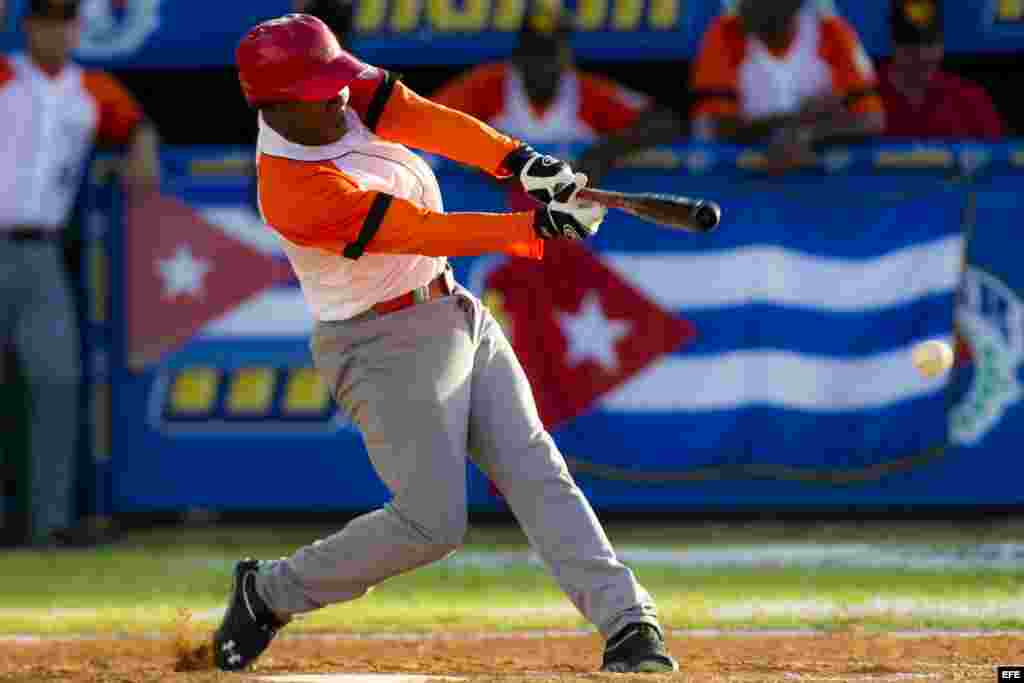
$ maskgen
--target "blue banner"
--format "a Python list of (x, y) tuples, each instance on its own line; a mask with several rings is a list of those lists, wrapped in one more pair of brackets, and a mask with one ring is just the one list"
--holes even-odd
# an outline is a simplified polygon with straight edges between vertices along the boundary
[[(237, 41), (253, 23), (291, 11), (290, 0), (254, 0), (214, 3), (184, 0), (84, 0), (81, 58), (85, 63), (111, 67), (192, 67), (232, 65)], [(421, 2), (412, 0), (358, 0), (356, 50), (367, 61), (388, 65), (467, 64), (504, 57), (511, 51), (526, 3), (507, 0), (490, 0)], [(568, 2), (566, 7), (575, 12), (581, 28), (572, 42), (583, 60), (691, 60), (709, 21), (732, 3), (728, 0), (685, 1), (681, 0), (596, 0), (586, 3)], [(946, 2), (946, 49), (961, 53), (1010, 52), (1024, 50), (1024, 6), (1019, 2), (989, 0), (985, 2)], [(889, 53), (888, 0), (812, 0), (836, 11), (852, 21), (871, 55), (880, 56)], [(8, 0), (7, 32), (0, 34), (0, 51), (20, 46), (16, 19), (25, 0)]]
[[(1016, 234), (1021, 156), (1013, 146), (923, 148), (911, 146), (847, 149), (845, 165), (822, 162), (820, 170), (774, 181), (758, 171), (756, 151), (682, 146), (651, 155), (663, 166), (618, 170), (607, 177), (609, 188), (707, 195), (726, 207), (721, 231), (703, 237), (664, 231), (613, 211), (597, 238), (586, 245), (551, 243), (544, 263), (489, 257), (456, 259), (457, 277), (477, 292), (500, 319), (532, 381), (541, 414), (586, 492), (600, 509), (717, 507), (1020, 503), (1021, 365), (1024, 361), (1024, 310)], [(386, 501), (387, 493), (367, 460), (359, 434), (335, 409), (312, 367), (307, 343), (312, 322), (275, 238), (257, 218), (246, 168), (250, 149), (203, 156), (180, 150), (168, 154), (165, 198), (123, 212), (103, 173), (94, 173), (90, 220), (95, 294), (88, 356), (99, 420), (94, 436), (114, 511), (213, 509), (367, 509)], [(510, 200), (480, 177), (441, 163), (437, 170), (450, 210), (502, 210)], [(943, 338), (958, 350), (954, 371), (930, 381), (916, 373), (909, 358), (915, 342)], [(470, 501), (477, 510), (501, 507), (482, 476), (471, 467)], [(965, 166), (976, 172), (972, 186), (942, 181)], [(665, 159), (683, 161), (667, 172)]]

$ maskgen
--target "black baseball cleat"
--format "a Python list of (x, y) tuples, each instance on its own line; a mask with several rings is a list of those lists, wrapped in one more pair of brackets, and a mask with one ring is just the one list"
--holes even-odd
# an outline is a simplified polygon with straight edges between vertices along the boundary
[(255, 580), (260, 562), (247, 558), (235, 564), (232, 590), (224, 617), (213, 637), (213, 648), (215, 663), (218, 668), (225, 671), (243, 671), (267, 648), (279, 629), (287, 623), (276, 617), (256, 591)]
[(670, 673), (678, 670), (678, 663), (668, 654), (660, 630), (649, 623), (634, 623), (626, 626), (607, 641), (601, 671), (616, 673)]

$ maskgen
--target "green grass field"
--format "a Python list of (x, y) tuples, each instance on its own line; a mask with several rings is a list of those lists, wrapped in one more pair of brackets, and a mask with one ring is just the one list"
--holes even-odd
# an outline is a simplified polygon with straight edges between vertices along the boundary
[[(817, 628), (1015, 630), (1024, 628), (1024, 566), (951, 570), (940, 566), (929, 569), (767, 566), (751, 567), (682, 567), (657, 559), (629, 564), (658, 601), (664, 623), (671, 628)], [(0, 634), (131, 633), (171, 630), (182, 608), (189, 610), (194, 621), (216, 623), (226, 595), (233, 561), (244, 555), (274, 559), (332, 531), (328, 528), (286, 527), (269, 529), (210, 527), (133, 532), (120, 544), (99, 550), (51, 553), (15, 551), (0, 556)], [(360, 601), (333, 606), (297, 621), (289, 631), (382, 631), (570, 629), (587, 628), (542, 566), (524, 561), (527, 546), (519, 529), (487, 527), (472, 530), (466, 547), (454, 558), (388, 581)], [(943, 549), (986, 543), (1024, 542), (1024, 523), (951, 527), (947, 525), (709, 525), (689, 526), (609, 525), (609, 535), (625, 557), (635, 550), (690, 551), (781, 543), (811, 548), (825, 544), (865, 543), (896, 548), (909, 543)]]

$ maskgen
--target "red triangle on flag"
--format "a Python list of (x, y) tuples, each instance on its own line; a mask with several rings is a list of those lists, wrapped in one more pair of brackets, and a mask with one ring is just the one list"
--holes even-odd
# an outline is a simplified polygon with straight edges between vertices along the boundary
[(289, 264), (228, 236), (225, 232), (206, 221), (185, 203), (175, 198), (153, 193), (130, 202), (126, 210), (126, 305), (128, 336), (128, 365), (137, 369), (158, 361), (165, 354), (183, 344), (207, 323), (231, 310), (244, 300), (263, 290), (292, 277)]
[(549, 430), (585, 412), (599, 399), (662, 356), (693, 340), (697, 332), (692, 323), (662, 309), (579, 243), (556, 240), (548, 241), (543, 262), (520, 259), (506, 260), (485, 278), (484, 299), (504, 327), (533, 388), (541, 418)]

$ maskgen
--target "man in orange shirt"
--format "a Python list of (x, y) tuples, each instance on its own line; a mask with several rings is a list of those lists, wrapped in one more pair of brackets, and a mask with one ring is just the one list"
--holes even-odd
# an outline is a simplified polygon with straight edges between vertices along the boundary
[(520, 30), (518, 44), (510, 60), (477, 66), (442, 87), (431, 96), (434, 101), (469, 114), (508, 134), (536, 145), (585, 143), (590, 145), (575, 166), (595, 183), (620, 158), (649, 146), (671, 142), (682, 134), (682, 124), (673, 113), (655, 105), (649, 97), (625, 88), (602, 76), (581, 71), (575, 67), (569, 40), (572, 30), (572, 20), (555, 8), (544, 6), (528, 16)]
[(696, 137), (745, 144), (762, 142), (771, 144), (771, 161), (781, 170), (809, 161), (814, 144), (841, 139), (855, 139), (882, 133), (885, 113), (878, 94), (874, 69), (851, 25), (819, 8), (813, 0), (740, 0), (737, 11), (717, 18), (706, 31), (694, 67), (692, 84), (696, 101), (693, 111), (693, 126)]
[(29, 526), (33, 545), (88, 544), (97, 539), (88, 527), (73, 527), (72, 498), (78, 417), (79, 358), (77, 321), (63, 266), (60, 235), (72, 209), (89, 151), (95, 142), (128, 146), (123, 175), (130, 196), (156, 190), (159, 184), (158, 137), (133, 98), (107, 73), (82, 70), (69, 59), (79, 39), (78, 0), (30, 0), (22, 23), (27, 45), (26, 52), (0, 58), (0, 111), (4, 111), (4, 132), (0, 141), (0, 249), (0, 346), (12, 343), (31, 390)]
[[(603, 670), (629, 672), (668, 672), (678, 667), (665, 650), (653, 600), (616, 556), (599, 523), (538, 416), (527, 378), (495, 319), (474, 295), (454, 282), (446, 256), (498, 252), (540, 258), (545, 240), (583, 239), (596, 233), (606, 211), (574, 200), (587, 178), (467, 115), (418, 96), (387, 71), (365, 64), (342, 49), (325, 24), (310, 15), (294, 14), (258, 25), (243, 38), (236, 53), (243, 93), (259, 114), (259, 204), (265, 221), (278, 234), (317, 322), (311, 346), (315, 363), (340, 408), (360, 429), (369, 458), (393, 497), (386, 506), (354, 520), (337, 533), (276, 562), (238, 561), (227, 610), (212, 642), (217, 666), (225, 670), (243, 670), (267, 648), (277, 631), (295, 615), (359, 597), (388, 578), (447, 557), (462, 544), (467, 528), (466, 458), (471, 457), (500, 486), (530, 540), (575, 605), (607, 638)], [(494, 176), (513, 176), (543, 207), (515, 213), (445, 213), (439, 185), (428, 164), (406, 145), (474, 166)]]

